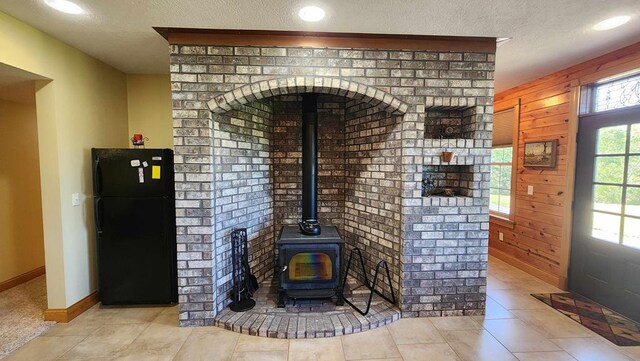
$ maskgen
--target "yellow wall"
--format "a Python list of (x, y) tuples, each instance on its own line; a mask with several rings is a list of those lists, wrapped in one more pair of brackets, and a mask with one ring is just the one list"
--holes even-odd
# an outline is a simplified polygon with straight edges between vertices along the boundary
[(40, 267), (44, 265), (44, 245), (42, 223), (42, 212), (40, 194), (40, 178), (38, 160), (38, 155), (36, 111), (34, 104), (24, 104), (0, 100), (0, 283)]
[[(41, 183), (43, 221), (47, 275), (49, 308), (67, 308), (96, 290), (95, 245), (92, 198), (90, 147), (128, 147), (126, 76), (121, 72), (83, 53), (28, 25), (0, 12), (0, 62), (50, 79), (50, 81), (38, 81), (36, 87), (36, 102)], [(71, 207), (71, 195), (76, 192), (81, 194), (81, 207)]]
[(155, 75), (129, 74), (127, 78), (128, 112), (129, 132), (129, 137), (136, 133), (140, 133), (149, 138), (146, 144), (146, 148), (173, 148), (173, 130), (171, 88), (170, 79), (169, 75)]

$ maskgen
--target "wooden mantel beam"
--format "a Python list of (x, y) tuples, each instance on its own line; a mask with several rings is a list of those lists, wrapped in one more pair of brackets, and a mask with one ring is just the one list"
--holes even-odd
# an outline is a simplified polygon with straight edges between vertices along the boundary
[(232, 30), (210, 29), (178, 28), (155, 27), (154, 29), (172, 44), (179, 45), (217, 45), (240, 46), (257, 46), (308, 47), (321, 48), (325, 47), (348, 48), (439, 51), (460, 51), (493, 53), (496, 49), (496, 38), (488, 37), (471, 37), (389, 34), (314, 32), (251, 30)]

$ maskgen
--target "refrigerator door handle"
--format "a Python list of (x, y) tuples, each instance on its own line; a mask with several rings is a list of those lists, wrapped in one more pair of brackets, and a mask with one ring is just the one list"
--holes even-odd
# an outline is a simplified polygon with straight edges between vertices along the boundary
[(95, 211), (95, 221), (97, 233), (98, 235), (102, 234), (103, 212), (103, 203), (101, 198), (97, 198), (96, 200)]
[(95, 162), (94, 163), (94, 180), (94, 191), (96, 195), (100, 195), (102, 192), (102, 173), (100, 163), (100, 158), (96, 158)]

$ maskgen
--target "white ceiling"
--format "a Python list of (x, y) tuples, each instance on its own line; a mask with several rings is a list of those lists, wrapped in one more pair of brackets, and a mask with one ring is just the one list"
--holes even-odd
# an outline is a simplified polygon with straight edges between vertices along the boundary
[[(152, 27), (181, 27), (227, 29), (282, 30), (403, 34), (508, 37), (514, 38), (497, 50), (496, 90), (500, 91), (636, 42), (640, 40), (640, 0), (341, 0), (75, 0), (89, 13), (77, 16), (60, 13), (45, 6), (41, 0), (1, 0), (0, 10), (9, 14), (127, 73), (168, 73), (168, 49), (166, 41), (155, 32)], [(615, 15), (630, 15), (633, 19), (623, 27), (605, 32), (595, 32), (591, 28), (596, 22)], [(318, 5), (326, 10), (328, 17), (317, 23), (306, 23), (297, 18), (297, 11), (304, 5)]]

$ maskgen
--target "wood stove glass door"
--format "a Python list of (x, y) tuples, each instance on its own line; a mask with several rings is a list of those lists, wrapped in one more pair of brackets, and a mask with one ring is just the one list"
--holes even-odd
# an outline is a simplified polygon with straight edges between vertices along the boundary
[(298, 281), (306, 282), (323, 281), (331, 281), (333, 278), (333, 262), (330, 256), (323, 252), (301, 252), (292, 256), (288, 264), (289, 281), (297, 282)]

